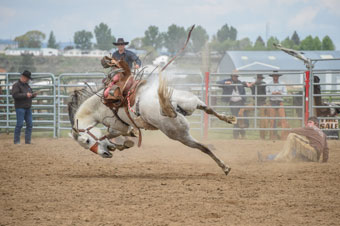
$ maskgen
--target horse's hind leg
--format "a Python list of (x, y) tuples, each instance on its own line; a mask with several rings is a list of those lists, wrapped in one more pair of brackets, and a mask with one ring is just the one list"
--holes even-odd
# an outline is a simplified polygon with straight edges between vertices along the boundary
[(209, 148), (202, 144), (198, 142), (188, 134), (188, 136), (183, 139), (178, 140), (187, 146), (201, 150), (204, 153), (208, 155), (221, 167), (223, 171), (227, 176), (230, 171), (232, 169), (228, 166), (212, 152)]
[(237, 122), (237, 118), (234, 116), (230, 115), (230, 116), (222, 114), (220, 114), (215, 111), (210, 107), (205, 105), (202, 105), (198, 104), (197, 107), (197, 109), (205, 111), (207, 114), (211, 114), (215, 116), (219, 119), (228, 123), (232, 124), (236, 124)]

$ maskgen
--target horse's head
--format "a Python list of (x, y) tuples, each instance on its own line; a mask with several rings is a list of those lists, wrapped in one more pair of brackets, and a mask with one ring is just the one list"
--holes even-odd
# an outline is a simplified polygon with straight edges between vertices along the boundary
[(108, 68), (110, 67), (114, 70), (121, 69), (123, 74), (127, 77), (131, 75), (131, 70), (128, 64), (123, 58), (119, 60), (106, 56), (102, 58), (101, 63), (104, 68)]
[[(98, 129), (97, 128), (93, 128), (93, 131), (89, 132), (92, 128), (88, 128), (84, 130), (73, 129), (72, 134), (72, 136), (83, 148), (91, 150), (93, 153), (98, 154), (104, 158), (111, 158), (112, 156), (111, 152), (109, 151), (114, 151), (116, 148), (115, 144), (111, 143), (105, 136), (98, 138), (95, 134), (99, 133), (94, 129)], [(101, 131), (98, 128), (99, 132)]]

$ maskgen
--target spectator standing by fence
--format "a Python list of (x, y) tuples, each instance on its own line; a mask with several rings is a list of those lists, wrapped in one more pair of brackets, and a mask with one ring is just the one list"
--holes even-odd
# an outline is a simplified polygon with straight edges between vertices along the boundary
[[(223, 97), (222, 100), (229, 102), (229, 106), (231, 106), (230, 110), (232, 115), (237, 116), (238, 118), (241, 107), (244, 106), (244, 105), (246, 101), (246, 97), (244, 97), (245, 93), (245, 88), (243, 87), (247, 87), (247, 83), (246, 82), (242, 82), (238, 80), (239, 74), (238, 76), (238, 71), (235, 70), (231, 75), (231, 79), (227, 79), (221, 80), (217, 82), (223, 90), (222, 94), (224, 95), (228, 95), (230, 96)], [(240, 129), (240, 124), (238, 119), (238, 122), (234, 125), (233, 136), (234, 139), (238, 139), (241, 134), (241, 138), (245, 138), (245, 131), (244, 129)], [(248, 119), (247, 121), (246, 119), (244, 124), (248, 124)]]
[(18, 81), (13, 84), (12, 91), (12, 95), (14, 99), (16, 113), (16, 117), (17, 121), (14, 133), (14, 144), (20, 144), (20, 135), (24, 120), (26, 122), (25, 137), (25, 144), (31, 144), (31, 137), (33, 124), (32, 119), (32, 112), (31, 108), (32, 104), (32, 100), (36, 95), (32, 90), (28, 83), (32, 79), (30, 71), (25, 70), (21, 75)]
[[(255, 99), (254, 104), (258, 107), (257, 110), (257, 115), (263, 118), (263, 119), (258, 120), (260, 121), (260, 128), (267, 128), (269, 123), (268, 122), (267, 124), (268, 120), (264, 118), (268, 116), (267, 109), (267, 108), (262, 107), (266, 105), (266, 97), (262, 95), (266, 95), (266, 83), (263, 81), (264, 77), (262, 74), (258, 74), (255, 82), (251, 83), (250, 84), (249, 86), (251, 90), (252, 95), (261, 95), (263, 96), (253, 98)], [(265, 139), (267, 130), (260, 130), (260, 137), (261, 139)]]
[[(269, 109), (269, 116), (272, 117), (277, 117), (277, 115), (281, 118), (277, 121), (279, 121), (281, 126), (281, 128), (288, 128), (288, 126), (287, 122), (285, 118), (286, 117), (285, 110), (283, 107), (283, 95), (287, 95), (287, 89), (285, 85), (280, 85), (279, 78), (279, 77), (283, 75), (280, 74), (276, 71), (274, 71), (274, 74), (270, 75), (273, 79), (273, 81), (266, 86), (266, 91), (267, 95), (270, 95), (270, 106), (273, 107)], [(270, 139), (275, 140), (273, 139), (278, 139), (277, 132), (276, 130), (271, 130), (270, 133)], [(276, 120), (274, 119), (270, 119), (270, 128), (277, 128)], [(285, 140), (287, 136), (287, 132), (288, 131), (282, 130), (280, 139)]]

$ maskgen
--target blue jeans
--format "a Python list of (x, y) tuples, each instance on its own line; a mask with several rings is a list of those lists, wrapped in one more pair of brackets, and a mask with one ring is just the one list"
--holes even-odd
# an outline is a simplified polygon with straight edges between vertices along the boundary
[(32, 113), (31, 108), (16, 108), (16, 115), (17, 121), (14, 133), (14, 143), (16, 144), (20, 143), (20, 135), (24, 120), (25, 120), (26, 124), (25, 135), (25, 142), (26, 144), (30, 144), (31, 142), (31, 136), (33, 124), (32, 121)]

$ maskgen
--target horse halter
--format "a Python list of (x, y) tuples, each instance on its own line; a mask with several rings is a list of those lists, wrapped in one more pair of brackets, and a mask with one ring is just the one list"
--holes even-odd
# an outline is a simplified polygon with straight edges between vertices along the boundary
[(98, 154), (98, 149), (99, 141), (105, 140), (107, 137), (106, 135), (102, 136), (103, 137), (98, 138), (92, 133), (89, 131), (97, 125), (95, 123), (95, 125), (87, 127), (86, 129), (77, 129), (73, 127), (74, 128), (72, 128), (75, 133), (79, 134), (81, 132), (87, 133), (89, 135), (96, 141), (94, 145), (91, 146), (90, 149), (93, 153)]

